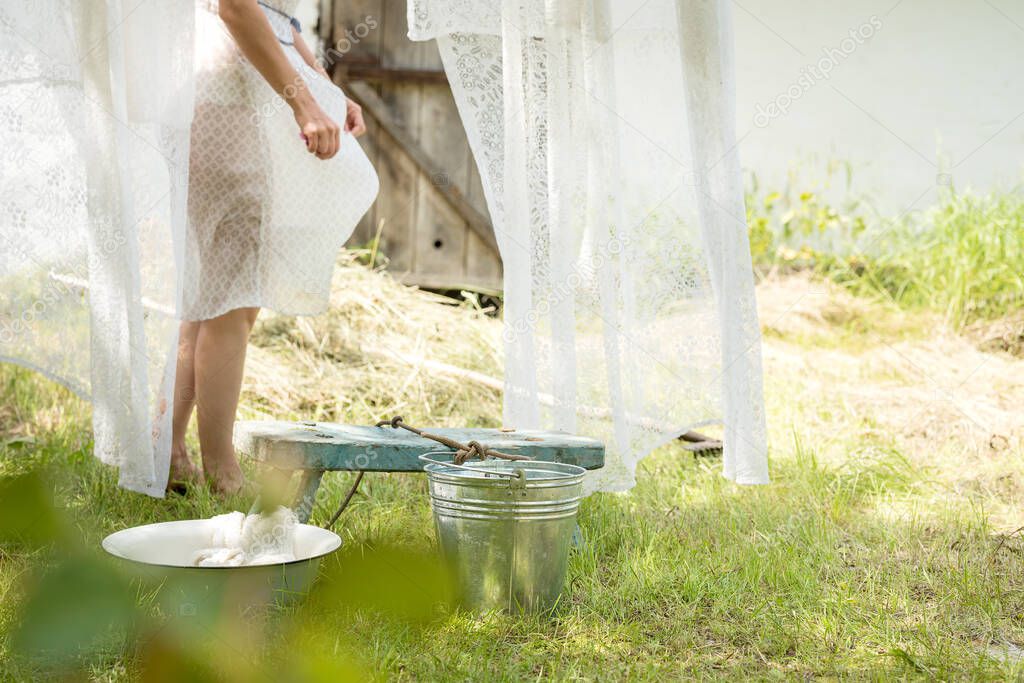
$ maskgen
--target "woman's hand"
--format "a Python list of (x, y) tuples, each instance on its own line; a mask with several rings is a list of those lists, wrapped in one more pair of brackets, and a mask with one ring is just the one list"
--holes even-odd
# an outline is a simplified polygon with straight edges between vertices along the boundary
[(301, 135), (305, 141), (307, 150), (321, 159), (329, 159), (336, 155), (340, 147), (340, 126), (328, 116), (307, 92), (305, 97), (298, 97), (291, 101), (295, 119), (300, 129)]
[(237, 43), (240, 50), (267, 82), (291, 107), (308, 151), (316, 154), (319, 159), (329, 159), (337, 153), (340, 145), (340, 126), (326, 115), (309, 92), (297, 71), (292, 65), (280, 44), (266, 16), (254, 0), (220, 0), (218, 7), (219, 15)]
[[(333, 83), (332, 79), (322, 64), (316, 60), (312, 52), (304, 40), (300, 32), (293, 27), (292, 30), (293, 44), (304, 61), (321, 76)], [(364, 134), (367, 130), (363, 117), (361, 107), (350, 100), (347, 100), (347, 108), (346, 119), (344, 123), (344, 131), (358, 137)], [(296, 115), (297, 121), (300, 116)]]
[(367, 130), (363, 116), (361, 106), (347, 98), (347, 114), (345, 124), (345, 131), (356, 137), (363, 135)]

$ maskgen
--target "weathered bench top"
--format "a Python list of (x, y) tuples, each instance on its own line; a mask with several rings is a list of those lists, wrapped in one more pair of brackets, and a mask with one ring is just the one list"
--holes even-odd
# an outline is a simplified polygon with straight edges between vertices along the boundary
[[(430, 451), (447, 451), (444, 446), (405, 430), (389, 427), (358, 426), (318, 422), (249, 421), (236, 423), (234, 435), (235, 446), (242, 454), (283, 469), (391, 471), (422, 471), (422, 465), (417, 456)], [(537, 460), (567, 463), (590, 469), (602, 468), (604, 464), (605, 449), (601, 441), (560, 432), (486, 429), (427, 428), (427, 432), (447, 436), (463, 443), (475, 440), (486, 446), (510, 453), (527, 456)]]

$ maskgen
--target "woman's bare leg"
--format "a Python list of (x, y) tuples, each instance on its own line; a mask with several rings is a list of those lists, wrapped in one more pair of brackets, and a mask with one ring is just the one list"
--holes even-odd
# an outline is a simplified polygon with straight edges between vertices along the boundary
[(244, 308), (233, 310), (216, 318), (205, 320), (200, 323), (195, 346), (195, 378), (198, 430), (204, 471), (213, 488), (224, 493), (236, 493), (243, 485), (243, 476), (233, 449), (233, 429), (244, 371), (245, 356), (249, 335), (258, 313), (259, 308)]
[(172, 433), (170, 481), (194, 481), (201, 478), (201, 473), (189, 458), (185, 442), (188, 426), (195, 403), (195, 368), (194, 359), (196, 339), (200, 326), (200, 322), (183, 322), (180, 327), (178, 353), (173, 400)]

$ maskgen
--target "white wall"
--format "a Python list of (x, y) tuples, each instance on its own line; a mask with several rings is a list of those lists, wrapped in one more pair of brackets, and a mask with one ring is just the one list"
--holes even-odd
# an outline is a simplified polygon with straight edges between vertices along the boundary
[[(802, 161), (809, 172), (816, 167), (807, 158), (850, 160), (854, 168), (854, 191), (866, 194), (886, 214), (921, 208), (935, 201), (939, 185), (951, 182), (959, 189), (1014, 188), (1021, 179), (1024, 159), (1024, 0), (740, 0), (732, 2), (736, 36), (739, 134), (742, 163), (770, 187), (779, 187), (791, 162)], [(767, 106), (797, 83), (803, 73), (805, 77), (787, 111), (771, 119)], [(850, 53), (832, 51), (830, 78), (820, 78), (804, 69), (826, 58), (826, 47)], [(860, 28), (870, 38), (842, 42)]]
[(319, 42), (316, 31), (316, 24), (322, 8), (320, 0), (299, 0), (295, 10), (295, 17), (300, 21), (304, 40), (315, 50)]
[[(808, 180), (821, 176), (827, 160), (850, 161), (854, 170), (853, 190), (888, 215), (929, 206), (942, 186), (951, 182), (957, 189), (1015, 189), (1024, 179), (1024, 0), (732, 0), (736, 39), (738, 132), (743, 166), (756, 174), (764, 187), (782, 188), (789, 167), (797, 163)], [(321, 0), (301, 0), (296, 11), (310, 43)], [(785, 113), (766, 119), (767, 107), (793, 87), (800, 91)], [(810, 66), (831, 68), (828, 79), (807, 70)], [(850, 41), (850, 32), (860, 29), (869, 37)], [(839, 200), (849, 193), (837, 186), (835, 196)]]

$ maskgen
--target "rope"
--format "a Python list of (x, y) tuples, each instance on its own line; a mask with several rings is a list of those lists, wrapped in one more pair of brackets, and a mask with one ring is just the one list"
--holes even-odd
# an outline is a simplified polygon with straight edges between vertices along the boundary
[[(493, 457), (511, 460), (531, 460), (526, 456), (504, 453), (488, 447), (474, 440), (464, 444), (458, 441), (442, 435), (428, 433), (412, 426), (405, 424), (401, 416), (396, 416), (389, 420), (383, 420), (377, 423), (377, 427), (389, 426), (396, 429), (401, 428), (427, 439), (433, 440), (454, 450), (455, 454), (453, 460), (456, 464), (461, 465), (471, 458), (485, 460), (489, 457)], [(366, 471), (360, 470), (345, 498), (327, 523), (324, 528), (331, 529), (348, 506), (358, 489)]]
[(357, 491), (365, 473), (365, 471), (360, 470), (345, 498), (324, 528), (331, 530), (349, 504), (351, 500)]
[(428, 433), (405, 423), (401, 416), (396, 416), (389, 420), (383, 420), (377, 423), (377, 427), (389, 426), (396, 429), (401, 428), (411, 432), (421, 437), (435, 441), (455, 451), (453, 462), (458, 465), (462, 465), (468, 460), (473, 458), (483, 460), (492, 457), (515, 461), (530, 460), (530, 457), (506, 453), (490, 448), (474, 440), (464, 444), (458, 441), (442, 435)]

